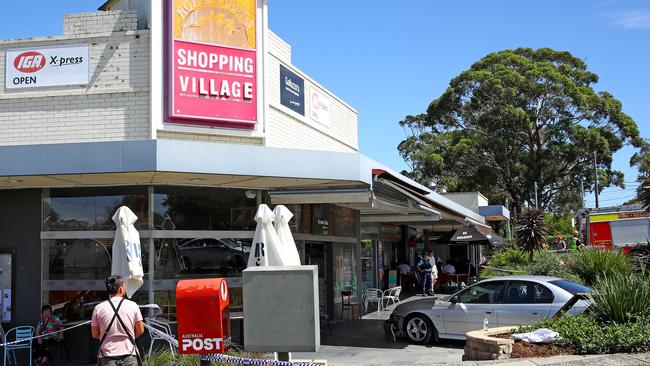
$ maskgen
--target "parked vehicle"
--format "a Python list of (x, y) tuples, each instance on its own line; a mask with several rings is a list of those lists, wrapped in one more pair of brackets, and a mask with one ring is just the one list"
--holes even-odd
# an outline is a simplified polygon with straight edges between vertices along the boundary
[(620, 250), (627, 254), (632, 254), (639, 250), (644, 250), (649, 246), (650, 238), (650, 215), (641, 204), (636, 204), (599, 208), (586, 209), (580, 212), (576, 221), (581, 232), (583, 232), (583, 237), (587, 239), (586, 244), (603, 250)]
[[(427, 344), (439, 338), (464, 340), (466, 332), (482, 329), (486, 319), (489, 327), (524, 325), (552, 316), (576, 293), (589, 292), (589, 288), (560, 278), (539, 276), (510, 276), (493, 278), (479, 282), (452, 295), (442, 299), (426, 298), (405, 302), (395, 308), (389, 318), (384, 324), (384, 331), (388, 337), (405, 336), (409, 341), (419, 344)], [(568, 313), (582, 313), (589, 304), (581, 299)]]

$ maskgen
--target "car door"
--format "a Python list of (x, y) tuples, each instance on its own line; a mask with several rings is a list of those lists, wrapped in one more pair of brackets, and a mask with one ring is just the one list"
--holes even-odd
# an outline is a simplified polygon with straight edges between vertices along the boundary
[(497, 306), (500, 304), (505, 285), (505, 281), (486, 281), (474, 285), (460, 292), (452, 297), (451, 303), (443, 312), (443, 317), (445, 333), (456, 335), (463, 335), (468, 332), (474, 330), (482, 329), (484, 320), (487, 316), (489, 326), (496, 326), (497, 322)]
[(551, 308), (554, 298), (553, 292), (541, 283), (529, 281), (508, 281), (504, 295), (502, 304), (498, 306), (497, 321), (499, 326), (509, 326), (526, 325), (548, 317), (550, 314)]

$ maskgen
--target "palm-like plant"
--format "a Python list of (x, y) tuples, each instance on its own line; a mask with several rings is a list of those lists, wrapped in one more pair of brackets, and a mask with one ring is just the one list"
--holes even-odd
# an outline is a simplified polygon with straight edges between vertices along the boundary
[(520, 217), (515, 228), (516, 232), (517, 244), (529, 255), (529, 259), (532, 263), (534, 252), (543, 248), (545, 242), (548, 235), (548, 229), (544, 219), (544, 215), (540, 210), (534, 209), (527, 209)]

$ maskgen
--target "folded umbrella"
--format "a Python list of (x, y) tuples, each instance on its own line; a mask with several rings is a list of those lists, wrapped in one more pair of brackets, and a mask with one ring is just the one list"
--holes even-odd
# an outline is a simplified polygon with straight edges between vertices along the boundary
[(126, 206), (121, 206), (115, 213), (112, 218), (116, 225), (116, 230), (112, 250), (112, 263), (111, 274), (121, 276), (126, 284), (126, 293), (129, 298), (143, 285), (143, 271), (141, 255), (140, 237), (138, 232), (133, 225), (138, 219), (136, 215)]
[(248, 267), (261, 266), (281, 266), (286, 265), (281, 254), (281, 245), (277, 234), (273, 226), (273, 221), (275, 216), (267, 205), (263, 204), (259, 206), (255, 216), (255, 220), (257, 224), (248, 261)]
[(293, 216), (290, 210), (286, 207), (282, 205), (279, 205), (274, 208), (273, 212), (275, 216), (274, 221), (274, 227), (278, 235), (281, 250), (281, 254), (285, 265), (301, 265), (300, 261), (300, 257), (297, 249), (289, 226), (289, 222)]

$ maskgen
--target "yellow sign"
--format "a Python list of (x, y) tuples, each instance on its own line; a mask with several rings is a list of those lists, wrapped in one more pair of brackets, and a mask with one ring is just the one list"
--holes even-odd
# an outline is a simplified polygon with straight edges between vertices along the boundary
[(202, 42), (247, 49), (256, 49), (256, 0), (173, 0), (173, 32), (174, 38), (189, 41)]

